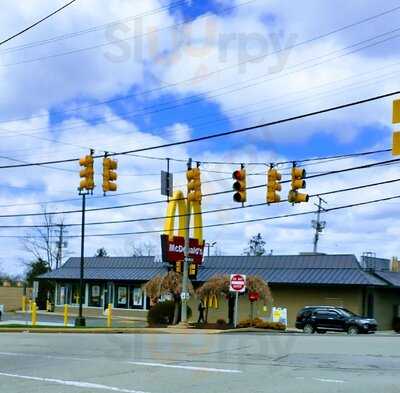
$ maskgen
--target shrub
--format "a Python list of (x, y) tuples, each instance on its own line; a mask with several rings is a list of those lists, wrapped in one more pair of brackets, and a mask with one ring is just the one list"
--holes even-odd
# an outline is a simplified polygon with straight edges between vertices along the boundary
[[(174, 301), (164, 301), (156, 304), (150, 309), (147, 315), (147, 321), (149, 325), (165, 325), (172, 324), (174, 317), (175, 304)], [(187, 309), (187, 315), (190, 319), (192, 315), (192, 311), (189, 306)]]
[(226, 325), (226, 321), (222, 318), (218, 318), (220, 319), (217, 319), (216, 323), (221, 326)]
[(279, 330), (285, 330), (286, 326), (283, 324), (278, 322), (274, 322), (264, 321), (262, 319), (258, 318), (254, 318), (252, 321), (249, 319), (241, 321), (238, 325), (238, 328), (242, 328), (253, 327), (264, 329)]

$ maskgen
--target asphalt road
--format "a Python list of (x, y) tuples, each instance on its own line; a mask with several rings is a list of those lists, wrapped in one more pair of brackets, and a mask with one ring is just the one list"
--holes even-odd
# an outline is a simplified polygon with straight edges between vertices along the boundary
[(10, 393), (20, 392), (61, 393), (95, 392), (160, 393), (214, 393), (315, 392), (373, 392), (398, 393), (400, 384), (400, 336), (375, 336), (317, 335), (309, 336), (292, 334), (280, 335), (257, 334), (187, 335), (154, 334), (140, 335), (19, 334), (0, 333), (0, 391)]

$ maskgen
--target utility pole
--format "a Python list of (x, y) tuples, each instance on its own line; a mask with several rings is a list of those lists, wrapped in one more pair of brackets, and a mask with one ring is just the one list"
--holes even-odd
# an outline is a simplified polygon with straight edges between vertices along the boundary
[[(189, 249), (190, 227), (191, 204), (189, 198), (187, 198), (187, 207), (185, 223), (185, 243), (184, 252), (183, 273), (182, 280), (181, 303), (181, 325), (187, 325), (187, 316), (188, 278), (189, 262), (190, 264), (189, 257)], [(187, 164), (187, 169), (190, 170), (192, 166), (192, 160), (190, 157)]]
[(63, 252), (64, 242), (63, 238), (64, 232), (64, 224), (62, 223), (60, 224), (59, 225), (59, 238), (57, 242), (57, 252), (56, 265), (56, 269), (58, 269), (62, 264)]
[(312, 226), (315, 230), (313, 245), (313, 253), (317, 253), (318, 244), (319, 238), (319, 234), (322, 233), (322, 232), (326, 225), (326, 221), (321, 221), (320, 218), (321, 212), (326, 210), (322, 207), (322, 203), (323, 201), (326, 205), (328, 203), (318, 195), (318, 199), (319, 199), (318, 205), (316, 204), (314, 205), (318, 207), (317, 215), (317, 219), (316, 220), (312, 220)]

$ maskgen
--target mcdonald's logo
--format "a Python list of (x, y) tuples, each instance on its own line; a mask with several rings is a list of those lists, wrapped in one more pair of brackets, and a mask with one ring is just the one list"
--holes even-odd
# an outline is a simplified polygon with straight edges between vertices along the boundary
[[(168, 204), (167, 211), (167, 215), (164, 226), (164, 232), (161, 236), (162, 257), (164, 262), (174, 263), (178, 261), (182, 261), (184, 258), (185, 232), (185, 217), (187, 213), (187, 206), (183, 192), (177, 189)], [(202, 264), (204, 247), (201, 208), (200, 202), (194, 201), (190, 203), (194, 221), (194, 237), (189, 239), (189, 256), (195, 264)], [(175, 230), (175, 222), (177, 210), (178, 210), (178, 218), (179, 226)]]

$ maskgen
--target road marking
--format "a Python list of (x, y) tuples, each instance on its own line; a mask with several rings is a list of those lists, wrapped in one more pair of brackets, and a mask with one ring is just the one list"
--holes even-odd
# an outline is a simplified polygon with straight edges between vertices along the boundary
[[(176, 365), (160, 363), (143, 362), (133, 361), (118, 361), (122, 363), (142, 366), (157, 367), (183, 369), (195, 371), (213, 372), (220, 373), (242, 373), (242, 370), (232, 369), (227, 369), (213, 368), (190, 366), (180, 365)], [(33, 357), (37, 358), (38, 357), (61, 360), (84, 361), (90, 361), (94, 359), (63, 356), (46, 355), (38, 354), (19, 353), (7, 352), (0, 352), (0, 356), (12, 356)]]
[(158, 363), (138, 362), (130, 361), (129, 364), (137, 365), (141, 366), (158, 367), (170, 368), (183, 369), (197, 371), (213, 372), (222, 373), (242, 373), (242, 371), (241, 370), (231, 369), (222, 369), (216, 368), (198, 367), (194, 366), (176, 365)]
[(149, 393), (147, 392), (134, 390), (124, 389), (116, 387), (105, 385), (93, 383), (77, 381), (65, 380), (57, 379), (53, 378), (37, 377), (23, 375), (6, 373), (0, 372), (0, 376), (29, 380), (41, 382), (45, 382), (77, 387), (83, 388), (105, 390), (123, 393)]
[(321, 378), (311, 378), (317, 381), (331, 383), (347, 383), (343, 380), (327, 379)]

